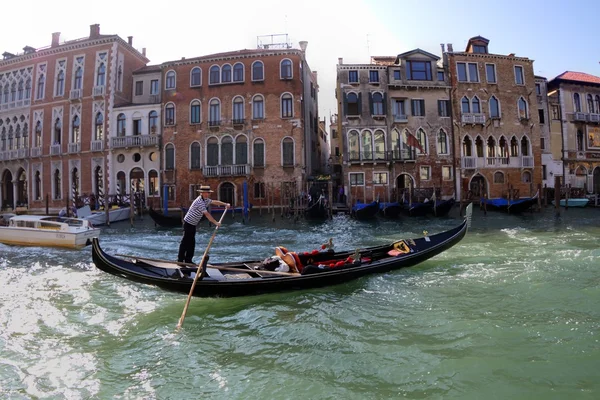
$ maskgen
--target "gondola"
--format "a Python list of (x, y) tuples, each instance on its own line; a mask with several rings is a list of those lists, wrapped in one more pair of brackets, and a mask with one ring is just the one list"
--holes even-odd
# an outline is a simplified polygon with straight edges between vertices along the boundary
[(407, 202), (405, 205), (407, 211), (410, 216), (424, 216), (430, 213), (433, 213), (433, 208), (434, 202), (429, 200), (425, 202), (413, 202), (409, 205)]
[(325, 220), (329, 218), (329, 211), (327, 199), (322, 194), (315, 200), (311, 199), (308, 203), (306, 208), (304, 212), (305, 214), (305, 218), (312, 220)]
[[(200, 297), (229, 297), (255, 295), (265, 293), (322, 287), (343, 283), (369, 274), (385, 272), (416, 265), (439, 254), (455, 245), (465, 236), (470, 222), (472, 205), (469, 205), (464, 219), (460, 225), (447, 231), (429, 236), (396, 241), (389, 244), (365, 248), (354, 251), (335, 252), (331, 250), (302, 253), (292, 253), (281, 247), (275, 248), (275, 254), (279, 256), (279, 261), (274, 257), (264, 260), (210, 264), (205, 268), (206, 276), (198, 277), (193, 295)], [(158, 286), (165, 289), (189, 294), (197, 269), (193, 264), (181, 265), (175, 262), (128, 256), (128, 260), (110, 255), (101, 249), (99, 240), (95, 239), (92, 244), (92, 258), (95, 265), (103, 271), (134, 281)], [(263, 269), (268, 261), (285, 262), (294, 273), (279, 272)]]
[(436, 201), (432, 209), (433, 216), (440, 217), (446, 216), (449, 213), (456, 202), (454, 198), (451, 198), (446, 200)]
[(148, 213), (157, 226), (168, 228), (182, 227), (182, 219), (181, 215), (165, 215), (156, 211), (150, 206)]
[(512, 200), (508, 200), (503, 198), (486, 199), (486, 198), (481, 199), (481, 203), (485, 205), (487, 210), (506, 212), (513, 214), (521, 213), (529, 209), (538, 202), (539, 190), (533, 197), (521, 198)]
[(370, 203), (364, 203), (358, 202), (352, 207), (351, 212), (351, 216), (356, 219), (361, 220), (367, 220), (374, 219), (376, 215), (379, 211), (379, 201), (374, 201)]
[(398, 202), (379, 202), (379, 214), (386, 218), (398, 218), (403, 209), (403, 205)]

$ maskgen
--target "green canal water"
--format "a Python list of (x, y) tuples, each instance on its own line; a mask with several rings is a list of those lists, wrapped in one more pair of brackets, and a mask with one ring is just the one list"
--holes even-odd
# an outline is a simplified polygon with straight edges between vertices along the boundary
[[(192, 299), (182, 331), (174, 332), (187, 296), (124, 280), (94, 268), (89, 247), (80, 251), (0, 246), (0, 399), (399, 399), (599, 399), (600, 395), (600, 209), (565, 210), (557, 220), (552, 209), (520, 216), (474, 211), (472, 229), (456, 247), (413, 268), (370, 276), (336, 287), (232, 299)], [(313, 250), (331, 237), (337, 249), (350, 249), (441, 231), (460, 223), (456, 209), (449, 218), (358, 222), (341, 215), (323, 224), (254, 215), (248, 224), (230, 219), (219, 229), (210, 254), (212, 262), (269, 257), (277, 244), (298, 251)], [(115, 224), (101, 232), (101, 244), (109, 253), (175, 259), (181, 231), (156, 229), (148, 217), (131, 227), (128, 222)], [(213, 231), (204, 225), (197, 234), (198, 261)]]

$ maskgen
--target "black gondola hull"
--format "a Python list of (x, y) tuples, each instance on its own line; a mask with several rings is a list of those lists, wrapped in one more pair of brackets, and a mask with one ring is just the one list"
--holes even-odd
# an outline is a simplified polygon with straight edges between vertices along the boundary
[(168, 228), (181, 227), (182, 225), (182, 217), (179, 215), (174, 215), (170, 216), (170, 215), (164, 216), (166, 215), (156, 212), (153, 208), (149, 208), (148, 213), (157, 226)]

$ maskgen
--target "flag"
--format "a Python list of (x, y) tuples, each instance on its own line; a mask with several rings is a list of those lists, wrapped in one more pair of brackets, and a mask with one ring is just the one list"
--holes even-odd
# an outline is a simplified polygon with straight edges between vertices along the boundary
[(421, 153), (425, 153), (424, 149), (423, 148), (417, 138), (413, 135), (410, 132), (406, 131), (406, 144), (412, 147), (415, 147), (419, 149)]

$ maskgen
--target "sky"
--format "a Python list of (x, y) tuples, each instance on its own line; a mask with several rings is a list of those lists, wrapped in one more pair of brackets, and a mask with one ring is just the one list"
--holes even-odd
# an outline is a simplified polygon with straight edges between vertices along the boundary
[(572, 2), (551, 0), (455, 1), (430, 0), (426, 2), (398, 0), (304, 0), (300, 3), (269, 0), (230, 0), (221, 2), (172, 0), (160, 3), (107, 0), (84, 5), (80, 0), (33, 0), (20, 4), (18, 13), (0, 23), (0, 52), (21, 53), (26, 45), (36, 48), (50, 46), (52, 32), (61, 32), (61, 42), (89, 36), (89, 24), (100, 24), (100, 34), (117, 34), (125, 40), (133, 35), (133, 46), (139, 50), (145, 47), (151, 64), (227, 51), (256, 48), (258, 35), (287, 34), (292, 46), (299, 48), (298, 41), (308, 40), (306, 57), (311, 70), (318, 72), (320, 118), (329, 121), (329, 115), (337, 113), (335, 95), (336, 66), (340, 57), (347, 63), (369, 63), (371, 56), (393, 56), (417, 48), (441, 56), (440, 44), (452, 43), (455, 51), (463, 51), (469, 38), (480, 34), (490, 40), (489, 51), (496, 54), (514, 54), (534, 60), (534, 73), (551, 79), (567, 70), (600, 76), (600, 42), (597, 29), (597, 17), (600, 13), (600, 2), (592, 0)]

